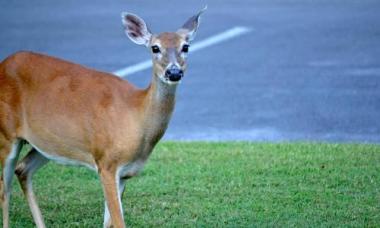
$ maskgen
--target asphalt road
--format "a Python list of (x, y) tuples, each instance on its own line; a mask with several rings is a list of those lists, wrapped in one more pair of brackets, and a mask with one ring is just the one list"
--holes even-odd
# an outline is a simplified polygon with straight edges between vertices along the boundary
[[(175, 30), (190, 16), (207, 4), (209, 8), (204, 15), (196, 40), (201, 40), (236, 26), (250, 27), (252, 32), (190, 54), (189, 69), (179, 89), (176, 109), (165, 139), (196, 140), (267, 140), (271, 141), (300, 140), (350, 142), (380, 142), (380, 1), (376, 0), (271, 0), (259, 0), (159, 1), (149, 0), (108, 1), (98, 0), (86, 1), (68, 0), (62, 1), (34, 0), (30, 1), (0, 1), (0, 60), (19, 50), (29, 50), (45, 53), (109, 72), (149, 59), (148, 51), (130, 42), (123, 34), (120, 19), (120, 11), (134, 12), (146, 20), (154, 32)], [(146, 87), (151, 77), (150, 69), (126, 77), (140, 87)]]

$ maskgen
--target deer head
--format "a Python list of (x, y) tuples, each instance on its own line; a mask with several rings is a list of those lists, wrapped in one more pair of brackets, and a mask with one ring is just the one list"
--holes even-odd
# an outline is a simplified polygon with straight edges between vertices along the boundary
[(149, 29), (144, 20), (137, 16), (137, 15), (125, 12), (122, 13), (122, 20), (126, 34), (134, 43), (145, 46), (150, 50), (152, 57), (154, 75), (167, 84), (172, 85), (178, 84), (184, 75), (186, 68), (186, 60), (190, 47), (190, 43), (195, 37), (200, 21), (200, 15), (208, 8), (206, 7), (195, 15), (188, 19), (184, 25), (180, 29), (175, 32), (166, 32), (158, 34), (152, 34)]

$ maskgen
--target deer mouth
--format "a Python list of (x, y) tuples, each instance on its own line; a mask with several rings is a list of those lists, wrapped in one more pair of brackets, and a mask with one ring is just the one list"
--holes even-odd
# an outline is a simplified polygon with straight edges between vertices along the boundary
[(169, 77), (165, 76), (161, 77), (160, 77), (163, 82), (167, 84), (172, 85), (179, 84), (181, 82), (181, 78), (177, 78), (173, 79), (174, 78), (170, 79)]

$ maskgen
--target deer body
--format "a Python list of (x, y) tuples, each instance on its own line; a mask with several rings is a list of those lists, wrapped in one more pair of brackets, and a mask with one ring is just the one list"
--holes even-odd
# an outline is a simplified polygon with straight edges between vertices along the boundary
[[(0, 87), (9, 86), (13, 82), (16, 87), (11, 88), (18, 103), (14, 108), (18, 110), (12, 114), (18, 127), (9, 130), (8, 137), (16, 133), (13, 137), (23, 138), (41, 152), (55, 160), (61, 161), (60, 157), (97, 169), (97, 164), (103, 160), (113, 161), (113, 165), (117, 167), (135, 160), (146, 160), (153, 147), (161, 137), (165, 130), (174, 107), (174, 92), (162, 94), (163, 84), (158, 80), (153, 80), (151, 85), (145, 90), (139, 90), (126, 81), (109, 74), (96, 71), (58, 59), (28, 52), (20, 52), (5, 60), (1, 67), (0, 75), (7, 75)], [(34, 66), (32, 69), (22, 69), (27, 67), (27, 62), (33, 62)], [(40, 72), (43, 68), (45, 74)]]
[[(104, 227), (124, 227), (121, 199), (125, 182), (129, 178), (135, 176), (144, 165), (154, 147), (164, 134), (174, 108), (176, 88), (186, 68), (184, 59), (189, 43), (197, 30), (200, 13), (193, 17), (176, 33), (164, 33), (157, 35), (152, 35), (143, 20), (133, 14), (125, 13), (123, 19), (126, 33), (133, 42), (152, 48), (153, 70), (152, 81), (147, 89), (142, 90), (111, 74), (101, 72), (59, 59), (30, 52), (19, 52), (5, 59), (0, 65), (0, 158), (2, 169), (1, 194), (3, 214), (3, 227), (9, 227), (9, 202), (12, 176), (15, 171), (27, 199), (37, 227), (45, 227), (32, 187), (32, 175), (50, 160), (66, 164), (77, 164), (86, 166), (98, 172), (102, 184), (105, 197)], [(18, 155), (24, 143), (28, 143), (32, 146), (31, 150), (16, 167)]]

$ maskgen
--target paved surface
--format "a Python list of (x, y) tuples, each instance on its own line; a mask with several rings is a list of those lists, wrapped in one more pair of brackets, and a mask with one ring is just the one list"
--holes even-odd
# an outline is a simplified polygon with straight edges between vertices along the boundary
[[(254, 29), (251, 33), (192, 54), (189, 58), (189, 70), (179, 89), (178, 104), (165, 139), (202, 140), (306, 140), (380, 142), (380, 1), (360, 0), (279, 0), (229, 1), (225, 0), (193, 1), (145, 1), (135, 0), (106, 2), (102, 0), (85, 1), (67, 0), (63, 1), (36, 0), (32, 1), (0, 1), (0, 60), (16, 51), (23, 49), (46, 53), (109, 72), (131, 65), (149, 58), (148, 51), (131, 43), (122, 33), (119, 12), (126, 10), (137, 13), (147, 21), (153, 31), (175, 30), (190, 16), (207, 3), (209, 7), (203, 18), (197, 40), (203, 39), (236, 26), (245, 26)], [(150, 79), (150, 70), (129, 76), (128, 80), (142, 87), (146, 87)]]

